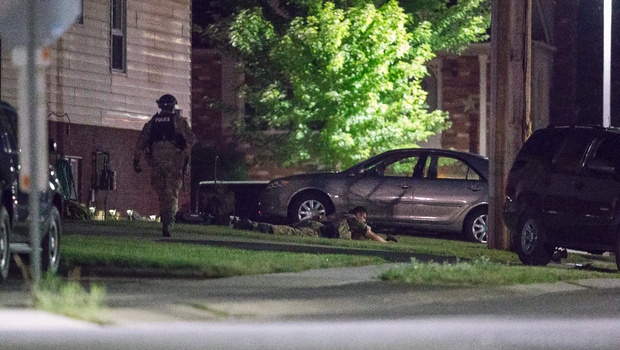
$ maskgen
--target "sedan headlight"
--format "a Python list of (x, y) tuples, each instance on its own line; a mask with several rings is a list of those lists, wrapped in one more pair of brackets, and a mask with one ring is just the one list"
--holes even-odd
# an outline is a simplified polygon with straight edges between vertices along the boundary
[(288, 180), (272, 180), (267, 186), (267, 190), (275, 189), (286, 185), (291, 181)]

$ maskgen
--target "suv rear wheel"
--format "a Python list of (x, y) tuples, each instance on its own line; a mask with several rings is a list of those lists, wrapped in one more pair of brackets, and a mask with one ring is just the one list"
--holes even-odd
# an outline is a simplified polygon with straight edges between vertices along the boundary
[(517, 251), (520, 261), (525, 265), (532, 265), (543, 266), (548, 264), (551, 260), (553, 251), (551, 251), (545, 245), (545, 232), (539, 220), (532, 216), (528, 216), (523, 220), (518, 233), (517, 240), (518, 246)]
[(2, 282), (8, 277), (10, 264), (9, 236), (10, 230), (10, 224), (9, 215), (7, 211), (4, 206), (0, 205), (0, 282)]
[(42, 249), (41, 257), (42, 269), (53, 274), (57, 273), (60, 261), (60, 239), (62, 230), (60, 213), (56, 207), (52, 205), (50, 216), (48, 219), (47, 229), (44, 237), (41, 243)]
[(615, 256), (615, 258), (618, 270), (620, 270), (620, 232), (619, 232), (616, 240), (614, 252)]

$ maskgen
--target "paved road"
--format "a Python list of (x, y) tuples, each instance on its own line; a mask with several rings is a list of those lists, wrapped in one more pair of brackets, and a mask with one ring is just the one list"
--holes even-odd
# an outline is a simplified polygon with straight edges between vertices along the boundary
[(3, 349), (87, 349), (91, 350), (104, 349), (270, 349), (335, 349), (339, 350), (354, 349), (372, 350), (417, 349), (501, 350), (528, 349), (617, 349), (620, 326), (617, 320), (596, 319), (583, 321), (561, 320), (513, 319), (474, 317), (470, 318), (357, 321), (342, 323), (318, 322), (254, 323), (250, 322), (150, 324), (141, 324), (128, 327), (97, 327), (86, 325), (78, 325), (60, 330), (40, 330), (36, 332), (0, 332)]
[(55, 348), (78, 349), (167, 349), (171, 348), (188, 349), (208, 348), (217, 349), (315, 349), (319, 348), (346, 349), (616, 349), (620, 343), (620, 280), (607, 279), (582, 281), (574, 284), (562, 283), (486, 288), (460, 288), (416, 287), (379, 281), (377, 275), (398, 263), (377, 266), (315, 270), (302, 272), (226, 278), (213, 280), (150, 278), (106, 278), (88, 279), (84, 283), (98, 283), (106, 287), (111, 325), (100, 326), (26, 309), (30, 298), (16, 278), (2, 287), (0, 304), (6, 307), (0, 311), (0, 349), (38, 349)]
[(239, 277), (203, 281), (191, 280), (105, 278), (92, 281), (105, 284), (108, 292), (112, 325), (100, 326), (33, 311), (11, 309), (0, 311), (0, 348), (15, 349), (120, 349), (200, 349), (394, 349), (616, 349), (620, 341), (620, 281), (610, 280), (584, 281), (578, 284), (559, 283), (495, 288), (419, 288), (377, 281), (370, 276), (386, 267), (367, 267), (354, 269), (335, 269), (308, 271), (302, 273)]

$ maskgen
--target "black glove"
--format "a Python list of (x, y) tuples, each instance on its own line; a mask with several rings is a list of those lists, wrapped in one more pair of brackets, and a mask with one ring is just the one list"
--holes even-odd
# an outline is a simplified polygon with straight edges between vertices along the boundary
[(140, 161), (138, 159), (134, 159), (133, 164), (133, 168), (136, 173), (138, 173), (142, 172), (141, 166), (140, 165)]
[(395, 243), (399, 242), (398, 241), (395, 235), (391, 234), (388, 234), (386, 238), (386, 241), (390, 242), (390, 241)]

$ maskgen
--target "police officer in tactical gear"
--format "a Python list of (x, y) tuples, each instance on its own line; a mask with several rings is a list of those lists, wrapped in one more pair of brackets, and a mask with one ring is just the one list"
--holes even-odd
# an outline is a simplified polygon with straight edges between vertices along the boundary
[(133, 163), (134, 169), (137, 173), (141, 172), (140, 158), (144, 152), (147, 163), (151, 169), (151, 184), (158, 197), (163, 237), (170, 237), (170, 232), (174, 223), (176, 214), (178, 210), (178, 192), (182, 185), (186, 165), (189, 158), (191, 148), (195, 142), (195, 137), (186, 119), (180, 116), (178, 109), (176, 109), (177, 101), (175, 97), (169, 94), (164, 94), (156, 101), (161, 111), (153, 116), (144, 126), (136, 144)]
[(361, 240), (366, 239), (384, 243), (388, 241), (397, 242), (395, 235), (388, 235), (386, 239), (373, 232), (370, 226), (366, 224), (367, 216), (367, 212), (365, 208), (361, 206), (357, 206), (346, 213), (336, 213), (327, 217), (321, 216), (303, 220), (291, 225), (275, 225), (267, 223), (254, 222), (248, 219), (244, 219), (236, 223), (233, 227), (236, 229), (247, 230), (252, 230), (277, 235), (319, 237)]

